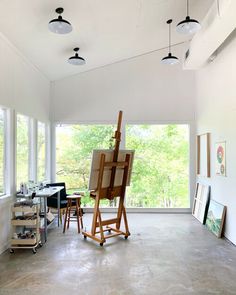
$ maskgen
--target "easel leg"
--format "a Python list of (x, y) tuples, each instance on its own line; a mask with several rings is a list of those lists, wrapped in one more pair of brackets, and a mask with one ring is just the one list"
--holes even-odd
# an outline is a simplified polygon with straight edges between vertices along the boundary
[(118, 229), (119, 231), (120, 227), (122, 214), (124, 206), (124, 198), (122, 197), (120, 197), (118, 210), (117, 215), (118, 222), (116, 224), (116, 229)]
[(126, 234), (128, 237), (130, 234), (128, 224), (127, 218), (126, 211), (125, 207), (123, 205), (123, 212), (124, 222)]
[(102, 243), (102, 245), (105, 241), (104, 234), (103, 230), (102, 221), (100, 210), (98, 210), (98, 219), (100, 232)]
[(98, 213), (99, 207), (99, 199), (100, 198), (96, 197), (94, 211), (92, 224), (92, 228), (91, 231), (92, 235), (95, 235), (96, 233), (96, 226)]

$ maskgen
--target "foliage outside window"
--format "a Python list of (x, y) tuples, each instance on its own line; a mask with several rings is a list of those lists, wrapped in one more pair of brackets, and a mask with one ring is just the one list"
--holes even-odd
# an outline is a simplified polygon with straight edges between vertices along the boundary
[[(88, 188), (89, 176), (93, 149), (108, 149), (112, 142), (111, 139), (114, 133), (114, 126), (110, 125), (64, 125), (56, 127), (56, 180), (59, 182), (65, 182), (68, 194), (80, 190), (87, 190)], [(82, 200), (83, 206), (91, 207), (95, 204), (89, 197), (88, 193)], [(111, 205), (107, 200), (102, 201), (102, 206), (109, 206)]]
[(131, 185), (127, 190), (126, 199), (127, 207), (154, 208), (185, 208), (189, 207), (189, 195), (188, 191), (189, 171), (189, 131), (187, 125), (126, 125), (126, 148), (135, 150), (135, 157)]
[(5, 111), (2, 109), (0, 109), (0, 195), (3, 195), (5, 192), (5, 180), (4, 175), (5, 151)]
[(17, 114), (17, 127), (16, 134), (17, 132), (16, 141), (16, 163), (17, 186), (17, 190), (19, 189), (21, 181), (22, 182), (28, 182), (29, 178), (29, 118), (23, 115)]
[(37, 150), (38, 154), (37, 161), (37, 177), (38, 181), (44, 181), (46, 178), (46, 155), (45, 157), (46, 151), (46, 128), (45, 123), (39, 122), (38, 121), (37, 144)]
[[(127, 188), (126, 207), (150, 208), (185, 208), (189, 207), (189, 202), (188, 185), (189, 177), (188, 173), (189, 167), (189, 130), (187, 125), (126, 125), (126, 149), (135, 149), (135, 154), (133, 172), (131, 182), (131, 186)], [(111, 137), (114, 133), (114, 127), (110, 125), (66, 125), (58, 126), (56, 130), (56, 159), (57, 163), (56, 176), (57, 181), (64, 181), (70, 194), (77, 190), (86, 190), (88, 186), (92, 152), (93, 149), (108, 148), (111, 143)], [(88, 195), (82, 201), (84, 206), (90, 207), (95, 205)], [(103, 201), (102, 206), (116, 206), (114, 202)]]

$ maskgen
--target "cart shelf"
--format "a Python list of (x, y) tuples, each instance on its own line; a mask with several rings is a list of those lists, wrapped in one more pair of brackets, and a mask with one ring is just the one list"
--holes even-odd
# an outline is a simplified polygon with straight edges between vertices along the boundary
[[(42, 245), (40, 235), (40, 225), (39, 206), (36, 204), (31, 207), (29, 206), (20, 206), (12, 207), (12, 217), (11, 224), (13, 229), (13, 233), (15, 233), (19, 232), (19, 226), (20, 228), (20, 232), (23, 231), (23, 233), (26, 231), (27, 227), (32, 227), (34, 228), (35, 236), (32, 238), (12, 238), (11, 241), (10, 253), (14, 253), (14, 249), (32, 249), (34, 255), (37, 251), (37, 247)], [(35, 215), (34, 219), (27, 219), (27, 217), (32, 216), (30, 215)], [(23, 218), (19, 220), (19, 216), (23, 216)]]
[(38, 244), (37, 243), (37, 241), (36, 236), (35, 238), (25, 239), (11, 239), (11, 245), (28, 245), (30, 246)]
[(11, 222), (12, 225), (15, 226), (36, 226), (37, 224), (37, 219), (29, 220), (22, 220), (12, 219)]
[(35, 205), (31, 207), (27, 206), (12, 207), (12, 212), (16, 212), (31, 213), (36, 213), (37, 211), (37, 206)]

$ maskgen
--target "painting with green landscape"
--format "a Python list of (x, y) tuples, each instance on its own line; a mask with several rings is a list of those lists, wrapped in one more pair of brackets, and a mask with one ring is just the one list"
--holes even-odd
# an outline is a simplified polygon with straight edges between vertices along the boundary
[(214, 234), (219, 238), (222, 236), (222, 231), (224, 223), (225, 215), (226, 211), (226, 207), (223, 205), (213, 200), (211, 200), (210, 203), (207, 216), (206, 222), (206, 226), (210, 232), (211, 231)]

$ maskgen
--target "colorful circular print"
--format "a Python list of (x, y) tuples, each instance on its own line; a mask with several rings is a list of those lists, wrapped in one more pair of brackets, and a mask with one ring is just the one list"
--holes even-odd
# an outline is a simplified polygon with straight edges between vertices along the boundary
[(221, 163), (220, 170), (222, 175), (224, 175), (225, 169), (224, 165), (222, 164)]
[(217, 150), (217, 159), (220, 164), (222, 163), (224, 155), (224, 150), (222, 146), (219, 146)]

